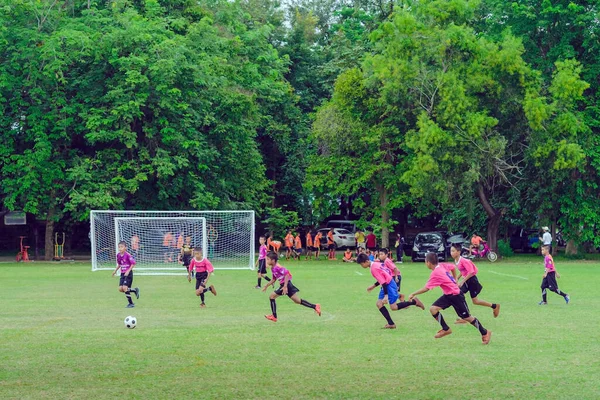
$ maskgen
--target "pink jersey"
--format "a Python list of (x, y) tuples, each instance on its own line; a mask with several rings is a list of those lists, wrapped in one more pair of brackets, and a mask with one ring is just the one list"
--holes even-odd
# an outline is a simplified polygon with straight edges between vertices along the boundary
[(470, 260), (460, 257), (458, 261), (455, 262), (456, 265), (458, 269), (463, 277), (467, 276), (469, 274), (476, 275), (478, 272), (478, 270), (474, 263)]
[(400, 271), (399, 270), (396, 266), (394, 262), (389, 258), (386, 258), (384, 262), (384, 264), (391, 272), (392, 276), (397, 276), (401, 275)]
[(266, 258), (267, 250), (267, 246), (265, 245), (261, 245), (259, 251), (259, 260), (262, 260)]
[(377, 281), (381, 285), (390, 283), (392, 279), (391, 270), (390, 272), (386, 266), (381, 261), (377, 261), (371, 263), (370, 271), (372, 275)]
[(549, 254), (545, 256), (544, 261), (544, 267), (546, 268), (547, 272), (556, 272), (553, 260), (553, 257)]
[(123, 255), (119, 252), (116, 257), (117, 264), (120, 266), (121, 270), (121, 274), (122, 274), (126, 273), (128, 269), (133, 267), (136, 263), (136, 262), (133, 256), (127, 252), (126, 251)]
[(444, 266), (438, 265), (434, 269), (431, 273), (429, 279), (426, 284), (426, 288), (431, 290), (438, 286), (441, 288), (444, 295), (456, 295), (460, 294), (460, 290), (457, 285), (455, 280), (451, 274)]
[(444, 268), (449, 272), (450, 272), (456, 268), (455, 264), (451, 263), (450, 263), (442, 262), (444, 263), (439, 263), (438, 265)]
[(291, 273), (285, 268), (278, 264), (272, 268), (273, 279), (275, 279), (279, 280), (279, 281), (282, 286), (285, 282), (285, 275), (289, 275), (288, 281), (291, 281), (292, 277)]
[(199, 261), (194, 258), (190, 261), (189, 270), (190, 272), (195, 270), (196, 273), (211, 272), (211, 274), (214, 270), (213, 266), (209, 260), (205, 258), (203, 260)]

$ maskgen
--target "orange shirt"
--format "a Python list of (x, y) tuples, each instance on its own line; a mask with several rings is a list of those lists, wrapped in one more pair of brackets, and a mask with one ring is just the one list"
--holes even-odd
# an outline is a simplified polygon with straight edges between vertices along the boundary
[(344, 254), (344, 259), (349, 260), (352, 258), (352, 252), (350, 250), (346, 250)]
[(312, 247), (313, 245), (312, 235), (311, 235), (309, 231), (306, 236), (306, 243), (307, 247)]
[(297, 235), (295, 238), (295, 248), (301, 248), (302, 246), (301, 242), (301, 238), (300, 235)]
[(289, 234), (285, 237), (285, 241), (286, 247), (293, 247), (293, 243), (294, 239), (293, 235)]
[(171, 246), (174, 240), (173, 234), (169, 232), (165, 234), (163, 238), (163, 246)]
[(327, 243), (330, 244), (334, 244), (334, 239), (333, 234), (330, 230), (327, 235)]
[(314, 247), (319, 247), (320, 245), (320, 241), (322, 237), (322, 235), (320, 231), (315, 237), (314, 243)]
[(471, 244), (475, 246), (479, 246), (481, 244), (482, 238), (478, 236), (473, 236), (471, 240)]
[(179, 249), (181, 249), (183, 247), (184, 241), (183, 235), (180, 235), (177, 240), (177, 246), (175, 246)]

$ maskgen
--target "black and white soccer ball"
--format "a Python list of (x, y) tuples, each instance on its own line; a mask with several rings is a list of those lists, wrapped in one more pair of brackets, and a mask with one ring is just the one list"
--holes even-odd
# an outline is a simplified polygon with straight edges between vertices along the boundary
[(137, 318), (133, 316), (127, 316), (124, 321), (125, 327), (129, 329), (134, 329), (136, 326), (137, 322)]

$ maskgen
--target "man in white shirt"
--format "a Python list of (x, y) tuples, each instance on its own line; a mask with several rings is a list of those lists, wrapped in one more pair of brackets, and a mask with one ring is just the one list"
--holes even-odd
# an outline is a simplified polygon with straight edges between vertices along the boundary
[(549, 254), (552, 254), (552, 236), (549, 231), (549, 227), (545, 226), (541, 228), (544, 232), (540, 240), (541, 241), (543, 246), (549, 246)]

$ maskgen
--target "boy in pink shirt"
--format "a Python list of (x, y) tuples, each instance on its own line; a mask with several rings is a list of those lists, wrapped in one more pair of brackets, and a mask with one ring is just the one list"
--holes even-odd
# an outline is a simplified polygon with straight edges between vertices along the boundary
[(542, 300), (539, 305), (547, 305), (547, 289), (554, 292), (563, 297), (567, 304), (569, 303), (570, 299), (569, 295), (561, 291), (558, 287), (556, 280), (556, 278), (560, 278), (560, 274), (556, 271), (554, 263), (553, 258), (550, 254), (550, 246), (544, 245), (542, 248), (542, 255), (544, 255), (544, 265), (545, 269), (541, 286), (542, 292)]
[[(487, 302), (478, 298), (483, 288), (479, 281), (477, 276), (478, 270), (474, 263), (470, 260), (462, 257), (460, 253), (462, 248), (458, 245), (455, 244), (451, 246), (450, 255), (454, 260), (456, 266), (460, 273), (461, 277), (458, 281), (458, 285), (464, 295), (468, 292), (472, 300), (473, 304), (492, 308), (494, 318), (498, 317), (500, 310), (500, 304)], [(467, 322), (461, 319), (457, 319), (456, 324), (464, 324)]]
[(206, 308), (204, 292), (205, 293), (210, 290), (215, 297), (217, 294), (216, 290), (212, 284), (207, 288), (207, 283), (210, 276), (214, 269), (210, 261), (206, 258), (202, 258), (202, 250), (198, 249), (194, 249), (194, 257), (190, 262), (188, 273), (188, 281), (191, 282), (191, 274), (195, 269), (196, 283), (196, 296), (200, 297), (201, 301), (200, 308)]
[(366, 289), (368, 293), (378, 286), (381, 286), (379, 296), (376, 305), (382, 315), (383, 315), (387, 322), (383, 329), (395, 329), (396, 326), (384, 304), (389, 303), (391, 309), (395, 311), (406, 308), (413, 305), (418, 307), (424, 310), (424, 305), (419, 299), (415, 298), (407, 302), (403, 301), (395, 302), (399, 300), (398, 288), (395, 281), (392, 276), (393, 272), (381, 261), (377, 261), (371, 262), (366, 254), (362, 253), (357, 256), (357, 263), (364, 268), (369, 268), (372, 275), (377, 281)]
[(320, 304), (313, 304), (303, 299), (297, 294), (300, 290), (292, 284), (292, 275), (287, 269), (277, 264), (278, 260), (278, 254), (274, 252), (269, 252), (266, 256), (266, 263), (271, 269), (273, 276), (269, 283), (261, 290), (265, 292), (268, 287), (275, 284), (278, 280), (281, 286), (270, 295), (270, 302), (272, 313), (273, 314), (264, 316), (269, 320), (277, 323), (276, 298), (283, 295), (287, 295), (290, 299), (296, 303), (315, 310), (315, 312), (321, 317), (321, 308)]
[(266, 257), (268, 249), (267, 249), (265, 236), (261, 236), (259, 239), (260, 246), (259, 251), (259, 256), (256, 262), (255, 266), (258, 266), (257, 273), (258, 278), (257, 281), (257, 286), (255, 286), (255, 289), (261, 289), (261, 281), (263, 277), (268, 281), (272, 280), (267, 276), (266, 261)]
[(445, 266), (439, 265), (437, 254), (433, 253), (427, 253), (425, 262), (427, 267), (432, 271), (425, 287), (413, 293), (408, 297), (411, 301), (415, 296), (426, 292), (439, 286), (444, 294), (434, 302), (430, 309), (431, 314), (440, 324), (442, 328), (434, 337), (439, 338), (443, 337), (452, 333), (451, 329), (446, 323), (440, 311), (448, 308), (452, 306), (459, 317), (468, 322), (478, 329), (482, 336), (482, 341), (484, 345), (489, 343), (491, 336), (491, 331), (485, 329), (476, 318), (470, 315), (465, 299), (454, 278)]
[(117, 265), (112, 274), (113, 277), (120, 268), (121, 272), (119, 286), (119, 292), (125, 293), (128, 303), (127, 308), (131, 308), (136, 307), (132, 301), (131, 293), (133, 290), (138, 300), (140, 292), (139, 288), (131, 289), (133, 281), (133, 269), (136, 263), (136, 262), (133, 256), (127, 252), (127, 246), (126, 242), (122, 241), (118, 243), (118, 249), (119, 251), (116, 256)]

